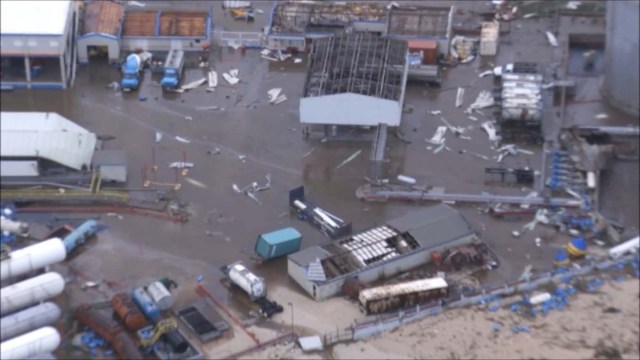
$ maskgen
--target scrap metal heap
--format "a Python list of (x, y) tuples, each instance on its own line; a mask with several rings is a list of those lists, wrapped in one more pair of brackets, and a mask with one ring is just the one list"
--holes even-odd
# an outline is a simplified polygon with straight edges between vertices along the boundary
[(332, 37), (315, 40), (309, 57), (309, 66), (304, 88), (304, 97), (311, 97), (344, 93), (352, 93), (397, 101), (401, 99), (404, 85), (403, 74), (399, 72), (389, 71), (395, 66), (404, 66), (407, 44), (403, 41), (383, 38), (369, 33), (351, 33)]
[(543, 100), (542, 88), (543, 76), (540, 72), (538, 64), (526, 63), (515, 63), (506, 67), (502, 74), (500, 94), (501, 110), (498, 116), (502, 139), (510, 139), (519, 134), (524, 134), (529, 136), (533, 139), (541, 139), (542, 135)]

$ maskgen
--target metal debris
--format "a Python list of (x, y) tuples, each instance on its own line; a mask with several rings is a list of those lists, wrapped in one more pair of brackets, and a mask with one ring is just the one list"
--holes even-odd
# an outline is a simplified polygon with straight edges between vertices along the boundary
[(298, 64), (303, 62), (304, 61), (300, 58), (295, 58), (294, 60), (294, 64)]
[(429, 112), (431, 113), (431, 114), (435, 116), (440, 114), (443, 112), (439, 110), (434, 110)]
[(217, 106), (205, 106), (201, 107), (196, 107), (196, 110), (202, 111), (211, 110), (217, 110), (220, 108)]
[(178, 136), (176, 136), (175, 139), (180, 142), (186, 143), (190, 143), (191, 141), (188, 139)]
[(215, 88), (216, 87), (218, 83), (218, 78), (217, 73), (216, 71), (212, 71), (208, 73), (208, 88), (211, 89)]
[(120, 85), (117, 81), (113, 81), (113, 82), (107, 85), (107, 88), (114, 89), (116, 91), (120, 90)]
[(128, 1), (128, 4), (129, 6), (144, 7), (146, 6), (146, 4), (136, 1)]
[(486, 121), (488, 122), (484, 122), (481, 126), (487, 133), (490, 141), (497, 141), (500, 139), (497, 135), (496, 130), (492, 122), (490, 121)]
[(469, 154), (481, 159), (486, 160), (490, 160), (490, 158), (488, 156), (470, 151), (463, 149), (458, 152), (461, 154)]
[(470, 113), (474, 110), (484, 108), (490, 107), (494, 105), (494, 99), (492, 95), (489, 91), (484, 90), (479, 93), (479, 94), (474, 103), (473, 103), (466, 109), (465, 113)]
[(205, 83), (208, 80), (205, 78), (201, 78), (203, 79), (197, 80), (182, 86), (180, 89), (184, 91), (185, 90), (190, 90), (196, 88), (201, 85)]
[(156, 132), (155, 135), (155, 142), (158, 143), (161, 141), (162, 137), (162, 133), (160, 132)]
[(189, 162), (174, 162), (169, 165), (169, 168), (176, 168), (180, 169), (189, 168), (193, 168), (194, 166), (194, 164)]
[(309, 152), (305, 153), (302, 157), (304, 158), (310, 156), (316, 149), (317, 148), (312, 148)]
[(237, 69), (233, 69), (228, 73), (223, 73), (223, 77), (229, 84), (234, 85), (238, 83), (240, 81), (238, 77), (237, 78), (238, 72), (238, 70)]
[(607, 119), (609, 116), (608, 115), (604, 113), (602, 113), (595, 115), (594, 118), (597, 119)]
[(549, 43), (552, 47), (558, 47), (558, 41), (554, 34), (549, 31), (546, 31), (546, 36)]
[(343, 161), (335, 168), (336, 170), (340, 168), (353, 160), (362, 153), (362, 150), (359, 150), (357, 151)]
[(200, 188), (206, 189), (207, 187), (207, 185), (201, 182), (191, 178), (187, 177), (183, 178), (190, 184)]
[(264, 185), (260, 185), (259, 186), (257, 182), (253, 182), (242, 189), (240, 189), (235, 183), (231, 185), (233, 189), (236, 193), (243, 193), (250, 198), (257, 202), (258, 204), (262, 204), (255, 194), (255, 193), (266, 190), (270, 189), (271, 185), (271, 176), (272, 175), (268, 174), (264, 177), (266, 178), (266, 182)]
[(280, 88), (271, 88), (267, 93), (269, 97), (269, 101), (272, 105), (276, 105), (283, 102), (287, 100), (287, 99), (286, 95), (282, 94), (281, 93), (282, 89)]
[(457, 90), (455, 105), (456, 107), (460, 107), (462, 105), (464, 96), (464, 88), (459, 87)]
[(478, 121), (478, 118), (477, 118), (473, 116), (468, 116), (469, 119), (473, 121)]

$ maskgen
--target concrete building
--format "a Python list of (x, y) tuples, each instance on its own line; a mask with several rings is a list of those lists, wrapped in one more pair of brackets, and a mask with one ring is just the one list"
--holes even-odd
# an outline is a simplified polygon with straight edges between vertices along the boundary
[(640, 69), (639, 27), (640, 21), (640, 1), (607, 1), (606, 23), (605, 76), (602, 91), (605, 98), (614, 106), (636, 117), (640, 114)]
[(50, 1), (1, 1), (0, 42), (0, 85), (4, 88), (66, 88), (72, 84), (76, 69), (76, 46), (75, 41), (78, 24), (76, 7), (71, 0), (52, 0)]
[(475, 235), (468, 222), (454, 208), (441, 204), (414, 212), (359, 234), (350, 236), (323, 246), (314, 246), (288, 256), (288, 273), (305, 291), (317, 301), (337, 295), (346, 279), (355, 278), (365, 283), (369, 283), (384, 277), (390, 277), (427, 263), (431, 257), (431, 252), (472, 242)]
[(309, 51), (313, 39), (321, 38), (348, 31), (366, 31), (381, 34), (385, 31), (385, 7), (372, 3), (332, 2), (328, 1), (320, 2), (302, 2), (288, 1), (276, 3), (270, 15), (266, 29), (267, 47), (273, 49), (303, 51)]
[(351, 33), (314, 40), (309, 62), (302, 99), (300, 101), (300, 121), (304, 124), (317, 124), (347, 126), (376, 126), (380, 124), (391, 126), (398, 126), (401, 120), (407, 77), (408, 64), (406, 60), (407, 45), (405, 41), (387, 39), (371, 33)]
[(85, 2), (82, 11), (82, 15), (80, 20), (79, 35), (77, 39), (78, 53), (78, 62), (88, 64), (90, 57), (101, 57), (106, 56), (109, 62), (117, 62), (120, 58), (120, 39), (122, 28), (122, 22), (124, 15), (124, 6), (119, 3), (108, 1)]
[(100, 170), (102, 179), (107, 181), (126, 182), (127, 172), (126, 155), (121, 151), (95, 149), (101, 146), (98, 136), (57, 113), (31, 112), (2, 112), (0, 124), (0, 172), (3, 186), (15, 182), (56, 182), (63, 183), (68, 182), (79, 183), (90, 178), (92, 170)]
[(125, 9), (121, 39), (121, 50), (125, 52), (141, 51), (167, 51), (172, 50), (199, 51), (210, 46), (212, 19), (211, 9), (207, 12), (201, 11), (164, 11), (160, 10), (144, 11)]

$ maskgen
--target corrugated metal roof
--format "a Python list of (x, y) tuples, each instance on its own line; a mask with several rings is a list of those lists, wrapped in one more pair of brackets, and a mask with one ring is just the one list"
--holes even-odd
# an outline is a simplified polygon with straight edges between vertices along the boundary
[(439, 244), (465, 236), (474, 233), (466, 219), (454, 209), (444, 204), (440, 204), (419, 211), (413, 212), (402, 217), (389, 221), (388, 225), (402, 233), (408, 232), (422, 247), (426, 247)]
[(55, 113), (46, 113), (28, 112), (24, 113), (8, 112), (3, 112), (0, 116), (0, 129), (1, 133), (0, 144), (0, 157), (36, 157), (50, 160), (76, 170), (80, 170), (84, 166), (90, 166), (97, 140), (96, 135)]
[(295, 253), (288, 256), (288, 259), (294, 262), (300, 266), (304, 267), (308, 266), (317, 259), (323, 260), (329, 255), (326, 250), (318, 246), (313, 246), (300, 251)]
[(359, 295), (359, 299), (361, 303), (391, 296), (399, 295), (444, 288), (448, 286), (446, 281), (442, 278), (437, 278), (423, 279), (407, 282), (371, 288), (362, 290)]

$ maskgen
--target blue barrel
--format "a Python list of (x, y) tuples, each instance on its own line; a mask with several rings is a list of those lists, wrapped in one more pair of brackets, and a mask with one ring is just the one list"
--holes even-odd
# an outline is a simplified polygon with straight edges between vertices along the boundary
[(136, 303), (140, 308), (145, 315), (151, 320), (155, 320), (160, 316), (160, 312), (157, 306), (146, 292), (142, 287), (137, 287), (132, 292), (132, 297)]
[(567, 247), (568, 252), (573, 256), (577, 257), (581, 257), (585, 255), (587, 250), (587, 246), (586, 241), (584, 238), (580, 237), (572, 239), (568, 244)]
[(569, 258), (567, 254), (564, 250), (558, 250), (556, 253), (553, 264), (558, 267), (563, 266), (568, 266), (570, 262)]

